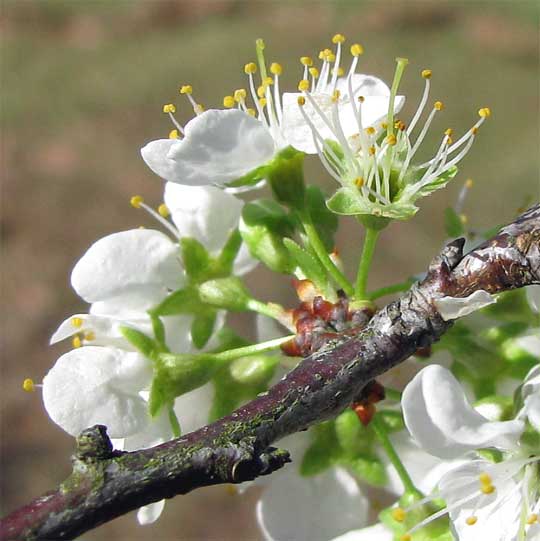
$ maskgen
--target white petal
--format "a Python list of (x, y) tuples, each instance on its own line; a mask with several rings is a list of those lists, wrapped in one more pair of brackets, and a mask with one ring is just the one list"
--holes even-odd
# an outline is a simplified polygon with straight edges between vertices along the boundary
[(177, 316), (167, 316), (161, 318), (165, 328), (166, 342), (172, 353), (188, 353), (194, 351), (191, 338), (191, 328), (193, 321), (193, 315), (179, 315)]
[(61, 356), (43, 380), (43, 398), (45, 407), (52, 420), (73, 436), (77, 435), (84, 429), (95, 424), (107, 425), (109, 437), (122, 438), (141, 430), (146, 426), (148, 419), (146, 403), (137, 393), (149, 384), (152, 376), (151, 362), (137, 353), (106, 347), (87, 346), (73, 350)]
[(525, 398), (531, 394), (540, 392), (540, 364), (536, 364), (538, 365), (533, 366), (524, 379), (524, 383), (522, 389), (522, 396)]
[(164, 140), (153, 141), (140, 150), (143, 158), (154, 172), (166, 180), (192, 186), (223, 185), (239, 178), (269, 161), (275, 153), (275, 144), (269, 131), (260, 121), (237, 109), (231, 110), (209, 110), (194, 118), (186, 125), (184, 138), (167, 145)]
[(527, 416), (529, 421), (533, 427), (537, 432), (540, 432), (540, 393), (538, 390), (535, 394), (528, 396), (525, 400), (524, 406), (524, 410)]
[(538, 313), (540, 312), (540, 285), (531, 285), (526, 288), (526, 293), (527, 299), (532, 310)]
[(259, 261), (251, 256), (248, 248), (244, 242), (242, 244), (233, 265), (233, 274), (237, 276), (242, 276), (248, 273), (252, 270), (258, 265)]
[[(515, 345), (531, 355), (536, 356), (540, 359), (540, 329), (536, 328), (537, 329), (531, 329), (528, 333), (517, 338), (514, 343)], [(537, 377), (540, 379), (540, 376)]]
[(365, 528), (348, 532), (345, 534), (333, 539), (332, 541), (393, 541), (394, 538), (392, 530), (379, 523), (372, 526)]
[(209, 252), (215, 255), (221, 250), (232, 230), (237, 227), (244, 203), (240, 199), (213, 186), (195, 187), (168, 182), (165, 186), (164, 199), (166, 205), (171, 212), (171, 216), (182, 237), (193, 237), (204, 245)]
[(354, 478), (342, 468), (332, 468), (321, 474), (310, 478), (301, 477), (288, 465), (284, 470), (273, 475), (256, 508), (257, 520), (266, 540), (282, 541), (286, 540), (303, 541), (325, 540), (333, 538), (350, 530), (362, 527), (367, 519), (368, 502), (360, 490)]
[(429, 453), (442, 458), (456, 458), (470, 450), (492, 446), (502, 449), (514, 449), (524, 427), (522, 421), (490, 422), (476, 412), (468, 402), (459, 383), (448, 370), (440, 366), (434, 365), (427, 367), (415, 376), (404, 392), (402, 402), (405, 423), (409, 431), (421, 448)]
[(90, 314), (110, 317), (125, 320), (133, 320), (148, 319), (147, 311), (161, 302), (167, 294), (166, 288), (162, 285), (153, 285), (141, 286), (120, 295), (109, 297), (105, 300), (92, 303), (89, 310)]
[(160, 516), (164, 508), (165, 504), (165, 500), (160, 500), (160, 501), (144, 506), (139, 509), (137, 513), (137, 519), (140, 525), (148, 525), (154, 523)]
[(213, 397), (213, 387), (211, 383), (207, 384), (183, 395), (175, 399), (174, 410), (177, 416), (183, 434), (189, 433), (207, 424)]
[(72, 271), (71, 282), (74, 289), (87, 303), (100, 301), (149, 286), (169, 287), (175, 289), (179, 288), (184, 280), (179, 260), (178, 246), (162, 233), (154, 230), (134, 229), (109, 235), (95, 242), (77, 263)]
[[(148, 419), (150, 420), (142, 430), (130, 436), (126, 437), (123, 441), (123, 450), (132, 451), (149, 448), (160, 444), (170, 440), (173, 436), (168, 414), (167, 408), (162, 408), (157, 417)], [(140, 393), (140, 395), (146, 395), (149, 393)]]
[(477, 310), (496, 302), (495, 297), (483, 290), (478, 290), (467, 297), (463, 298), (458, 298), (446, 296), (435, 300), (434, 303), (442, 318), (446, 321), (456, 319), (467, 315)]

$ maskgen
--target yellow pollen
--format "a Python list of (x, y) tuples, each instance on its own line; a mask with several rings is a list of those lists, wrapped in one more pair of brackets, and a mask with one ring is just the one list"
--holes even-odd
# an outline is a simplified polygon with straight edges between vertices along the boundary
[(449, 128), (445, 130), (444, 134), (448, 136), (449, 138), (453, 133), (453, 129), (451, 128)]
[(338, 74), (336, 75), (339, 77), (340, 77), (344, 75), (344, 70), (341, 66), (336, 69), (338, 70), (334, 69), (333, 72)]
[(478, 133), (478, 126), (477, 128), (476, 126), (471, 128), (471, 132), (474, 136), (475, 135)]
[(304, 96), (300, 96), (297, 98), (297, 102), (299, 106), (304, 106), (306, 102), (306, 101)]
[(143, 197), (139, 195), (136, 195), (132, 197), (131, 196), (130, 203), (134, 208), (140, 208), (142, 203), (144, 202), (144, 201)]
[(27, 378), (23, 380), (22, 387), (25, 392), (33, 392), (35, 389), (35, 385), (32, 379), (28, 378)]
[(82, 327), (83, 323), (83, 319), (79, 317), (72, 317), (71, 319), (71, 323), (73, 327), (78, 328)]
[(376, 150), (375, 146), (370, 146), (368, 151), (371, 156), (375, 155), (376, 151)]
[(333, 93), (332, 96), (332, 100), (334, 103), (339, 101), (340, 95), (340, 91), (336, 89)]
[(400, 541), (411, 541), (412, 538), (410, 534), (404, 534), (400, 537)]
[(438, 110), (439, 111), (443, 109), (444, 107), (444, 106), (443, 102), (439, 101), (436, 101), (434, 104), (434, 109)]
[(534, 513), (527, 517), (526, 522), (529, 526), (530, 525), (537, 523), (539, 521), (539, 517), (538, 514)]
[(192, 94), (193, 90), (191, 85), (182, 85), (179, 90), (180, 94)]
[(233, 108), (235, 105), (235, 100), (234, 96), (228, 95), (223, 98), (223, 106), (227, 108)]
[(356, 43), (352, 45), (351, 44), (350, 51), (352, 56), (357, 57), (363, 54), (364, 51), (363, 46), (357, 43)]
[(494, 485), (488, 484), (483, 484), (480, 489), (482, 493), (486, 494), (487, 495), (491, 494), (496, 490)]
[(163, 107), (163, 113), (175, 113), (176, 111), (176, 109), (175, 105), (170, 103), (171, 104), (165, 104)]
[(319, 77), (319, 71), (316, 67), (312, 67), (310, 68), (309, 69), (309, 74), (315, 79)]
[(96, 337), (94, 332), (90, 331), (86, 331), (88, 332), (84, 333), (84, 339), (88, 341), (92, 341), (95, 340)]
[(260, 107), (265, 107), (267, 104), (267, 99), (263, 97), (258, 100), (260, 105), (262, 106)]
[(396, 136), (393, 134), (391, 134), (386, 137), (386, 141), (390, 146), (394, 146), (397, 142)]
[(180, 135), (177, 129), (174, 129), (170, 131), (168, 137), (170, 139), (179, 139), (180, 137)]
[(251, 108), (247, 108), (245, 112), (251, 116), (255, 117), (256, 116), (256, 112), (255, 109)]
[(446, 144), (448, 145), (448, 146), (452, 144), (453, 142), (452, 138), (447, 136)]
[(480, 474), (478, 478), (481, 484), (484, 485), (491, 485), (492, 483), (492, 479), (490, 475), (488, 473), (484, 472)]
[(196, 114), (200, 114), (204, 112), (205, 110), (205, 108), (203, 104), (196, 104), (194, 107), (194, 111)]
[(368, 135), (372, 135), (376, 133), (376, 131), (374, 127), (369, 127), (365, 129), (365, 130)]
[(267, 76), (263, 81), (263, 85), (268, 86), (273, 85), (274, 83), (273, 78), (272, 78), (269, 76)]
[(305, 66), (310, 67), (313, 65), (313, 60), (311, 57), (307, 56), (304, 56), (300, 58), (300, 60), (301, 64)]
[(393, 509), (391, 514), (393, 519), (397, 521), (398, 522), (402, 522), (404, 521), (406, 517), (406, 513), (402, 508), (398, 507), (394, 509)]
[(249, 62), (251, 63), (247, 63), (244, 67), (244, 72), (247, 74), (252, 74), (256, 73), (257, 69), (257, 65), (253, 62)]
[(298, 85), (298, 89), (301, 91), (308, 91), (310, 87), (310, 84), (308, 80), (304, 79), (300, 81)]
[(458, 217), (460, 217), (460, 220), (464, 225), (467, 224), (468, 221), (468, 217), (464, 214), (462, 214)]
[(335, 54), (331, 52), (331, 53), (326, 56), (325, 59), (327, 62), (331, 63), (335, 62), (336, 58)]
[(75, 348), (79, 348), (82, 346), (82, 342), (80, 337), (77, 335), (75, 335), (72, 340), (72, 346)]
[(165, 218), (169, 216), (170, 214), (170, 212), (168, 208), (165, 203), (163, 203), (158, 206), (157, 210), (160, 215)]
[(247, 95), (247, 91), (244, 89), (238, 89), (234, 91), (234, 98), (236, 102), (240, 103), (244, 101)]
[(402, 120), (398, 121), (396, 128), (400, 130), (400, 131), (404, 131), (406, 129), (406, 125)]
[(271, 64), (270, 68), (270, 72), (274, 75), (281, 75), (283, 71), (281, 64), (275, 62)]
[(388, 126), (386, 122), (382, 122), (381, 124), (381, 128), (384, 130), (386, 130)]
[(335, 34), (332, 38), (332, 43), (336, 44), (341, 43), (343, 43), (345, 40), (346, 39), (344, 35), (340, 34)]
[(266, 90), (266, 86), (262, 85), (257, 88), (257, 94), (259, 98), (263, 98), (265, 96)]
[(421, 76), (425, 79), (430, 79), (432, 75), (432, 70), (428, 69), (425, 69), (421, 72)]
[(365, 182), (363, 178), (361, 177), (357, 177), (354, 182), (355, 185), (359, 188), (361, 188), (364, 184)]
[(470, 179), (470, 178), (465, 181), (465, 186), (467, 189), (471, 189), (474, 183), (473, 179)]
[(478, 113), (480, 117), (485, 118), (491, 116), (491, 112), (489, 108), (485, 107), (480, 109), (479, 109)]
[(477, 517), (475, 516), (470, 516), (465, 520), (466, 524), (471, 526), (477, 523)]

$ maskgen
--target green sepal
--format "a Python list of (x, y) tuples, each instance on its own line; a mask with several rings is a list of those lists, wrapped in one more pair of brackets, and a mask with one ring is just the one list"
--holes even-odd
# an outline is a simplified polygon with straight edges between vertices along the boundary
[(298, 266), (306, 277), (311, 280), (320, 291), (325, 291), (327, 288), (327, 282), (325, 269), (323, 268), (318, 259), (291, 239), (286, 238), (283, 242), (285, 246)]
[(162, 349), (162, 350), (167, 351), (168, 349), (166, 345), (166, 334), (164, 325), (159, 316), (156, 315), (149, 311), (149, 314), (155, 339)]
[(224, 326), (217, 332), (215, 338), (219, 344), (216, 348), (211, 350), (212, 353), (218, 353), (220, 352), (247, 346), (252, 343), (248, 341), (236, 334), (230, 327)]
[(203, 302), (218, 308), (226, 309), (232, 311), (244, 311), (248, 309), (248, 304), (252, 297), (250, 293), (240, 278), (233, 276), (222, 278), (207, 281), (201, 284), (198, 289), (200, 298)]
[(196, 287), (192, 286), (187, 286), (187, 287), (173, 292), (169, 295), (158, 305), (150, 311), (152, 315), (159, 316), (167, 316), (183, 314), (193, 314), (199, 312), (201, 309), (201, 301)]
[(258, 167), (249, 172), (245, 175), (235, 180), (228, 183), (226, 187), (233, 187), (253, 186), (265, 178), (268, 165), (266, 164)]
[(242, 219), (248, 226), (260, 225), (264, 226), (275, 234), (282, 236), (290, 236), (294, 233), (295, 227), (294, 221), (278, 203), (271, 199), (259, 199), (244, 205), (242, 212)]
[(463, 236), (465, 233), (462, 221), (460, 217), (452, 207), (447, 207), (444, 212), (444, 216), (445, 230), (448, 237), (454, 238)]
[(325, 197), (322, 191), (318, 186), (311, 185), (306, 188), (306, 206), (315, 227), (328, 252), (332, 251), (335, 248), (334, 237), (338, 227), (338, 219), (335, 213), (331, 212), (326, 205)]
[(243, 385), (252, 386), (258, 386), (266, 384), (270, 380), (274, 373), (277, 365), (279, 361), (279, 357), (275, 355), (251, 355), (253, 356), (242, 357), (233, 361), (229, 368), (231, 378), (236, 382)]
[(162, 407), (172, 402), (177, 397), (201, 386), (210, 380), (217, 368), (217, 364), (211, 354), (178, 354), (162, 353), (154, 357), (154, 377), (151, 385), (149, 401), (149, 411), (151, 416), (156, 416)]
[(351, 409), (347, 409), (335, 419), (335, 429), (337, 440), (344, 452), (350, 455), (354, 455), (365, 452), (371, 449), (374, 435), (372, 430), (360, 423), (357, 414)]
[(274, 196), (277, 201), (291, 208), (298, 210), (302, 210), (305, 205), (305, 187), (303, 169), (304, 154), (295, 150), (289, 146), (278, 153), (275, 157), (268, 165), (266, 173), (266, 177), (271, 187)]
[(242, 244), (242, 238), (237, 227), (230, 234), (217, 260), (217, 264), (221, 272), (228, 275), (232, 272), (234, 263)]
[(125, 326), (121, 326), (120, 331), (124, 337), (133, 346), (143, 355), (149, 359), (154, 360), (163, 349), (161, 345), (156, 341), (149, 337), (145, 334), (133, 328)]
[(211, 259), (205, 247), (196, 239), (189, 237), (184, 237), (180, 239), (183, 264), (186, 274), (194, 281), (199, 281), (209, 274), (211, 267)]
[(217, 314), (215, 310), (209, 309), (195, 315), (193, 320), (190, 331), (191, 338), (194, 345), (197, 349), (201, 349), (205, 346), (212, 335), (215, 325)]

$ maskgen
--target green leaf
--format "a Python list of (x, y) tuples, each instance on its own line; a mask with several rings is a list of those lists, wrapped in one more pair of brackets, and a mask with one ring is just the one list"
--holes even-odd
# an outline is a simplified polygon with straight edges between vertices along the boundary
[(335, 213), (331, 212), (326, 205), (325, 197), (322, 191), (318, 186), (311, 185), (306, 188), (306, 205), (315, 227), (327, 250), (331, 251), (335, 248), (334, 237), (338, 227), (338, 219)]
[(120, 330), (123, 336), (142, 354), (149, 359), (154, 360), (156, 356), (162, 349), (160, 345), (145, 334), (133, 328), (125, 326), (121, 326)]
[(465, 234), (463, 223), (459, 215), (455, 211), (452, 207), (447, 207), (444, 212), (445, 226), (445, 230), (448, 237), (454, 238), (462, 236)]
[(200, 312), (201, 306), (201, 301), (196, 287), (189, 286), (185, 288), (175, 291), (169, 295), (158, 305), (149, 312), (156, 316), (165, 316), (183, 314), (188, 314)]
[(327, 287), (327, 282), (325, 270), (317, 259), (306, 250), (299, 246), (297, 243), (290, 239), (284, 239), (284, 244), (287, 249), (298, 266), (306, 277), (313, 281), (315, 285), (319, 290), (324, 291)]
[(180, 244), (182, 252), (182, 257), (185, 271), (188, 276), (195, 281), (202, 280), (209, 273), (211, 266), (211, 259), (207, 251), (199, 241), (193, 238), (187, 237), (180, 238)]
[(273, 192), (275, 199), (279, 202), (297, 210), (303, 209), (305, 202), (305, 189), (303, 169), (304, 154), (295, 150), (291, 147), (287, 147), (278, 153), (269, 165), (266, 171), (266, 176)]
[(243, 207), (242, 214), (243, 221), (249, 226), (264, 226), (270, 231), (280, 236), (290, 236), (294, 233), (295, 225), (293, 220), (286, 212), (283, 207), (273, 200), (269, 199), (258, 199), (258, 200), (248, 203)]
[(345, 462), (346, 465), (356, 476), (370, 484), (376, 486), (384, 486), (388, 480), (384, 466), (378, 457), (371, 455), (362, 455), (352, 458), (348, 458)]
[(212, 335), (214, 328), (217, 314), (215, 310), (209, 310), (202, 313), (197, 314), (194, 319), (191, 328), (191, 336), (193, 343), (197, 349), (201, 349), (205, 346)]
[(265, 178), (266, 174), (267, 165), (266, 164), (254, 169), (243, 176), (227, 184), (228, 187), (235, 187), (252, 186), (256, 184)]

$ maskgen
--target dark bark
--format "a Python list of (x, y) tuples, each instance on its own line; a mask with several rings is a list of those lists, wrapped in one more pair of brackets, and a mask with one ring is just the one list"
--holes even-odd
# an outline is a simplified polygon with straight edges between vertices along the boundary
[(290, 460), (287, 451), (270, 447), (271, 443), (320, 421), (334, 417), (353, 402), (367, 383), (407, 358), (419, 348), (427, 347), (439, 338), (453, 323), (443, 320), (433, 302), (443, 296), (464, 297), (480, 289), (496, 293), (540, 282), (540, 206), (536, 206), (466, 256), (462, 254), (463, 240), (459, 239), (449, 244), (431, 264), (425, 280), (412, 286), (407, 293), (378, 312), (366, 326), (343, 334), (304, 360), (270, 390), (226, 417), (197, 431), (153, 448), (129, 453), (112, 451), (104, 427), (96, 426), (85, 431), (77, 440), (78, 449), (73, 459), (73, 473), (62, 485), (9, 515), (1, 524), (2, 539), (71, 539), (105, 522), (143, 505), (209, 485), (224, 483), (238, 483), (271, 473)]

